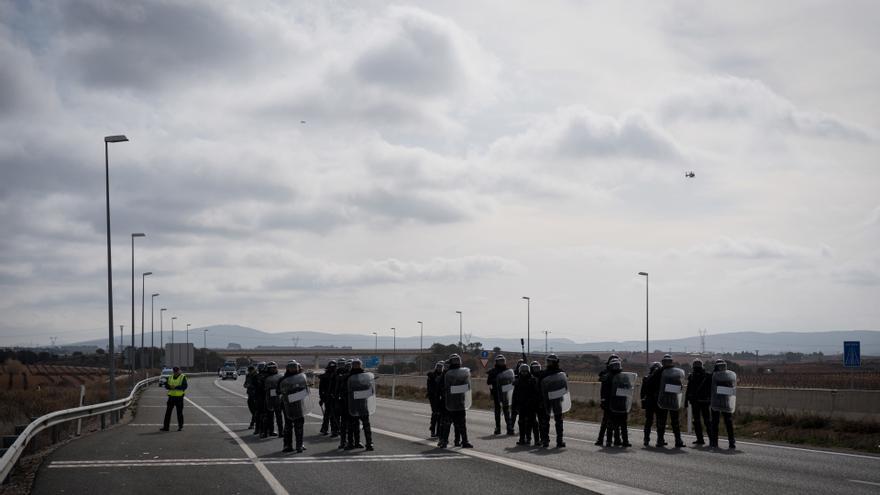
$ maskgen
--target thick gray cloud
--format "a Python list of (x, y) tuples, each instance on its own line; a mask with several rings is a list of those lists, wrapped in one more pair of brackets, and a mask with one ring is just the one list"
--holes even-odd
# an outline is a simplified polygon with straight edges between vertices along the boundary
[[(126, 133), (132, 142), (110, 146), (115, 293), (120, 314), (127, 314), (131, 231), (149, 234), (137, 244), (137, 271), (153, 270), (146, 289), (161, 292), (163, 304), (195, 323), (234, 322), (273, 330), (310, 329), (350, 332), (385, 326), (394, 319), (434, 321), (438, 331), (457, 323), (452, 308), (465, 310), (475, 333), (504, 333), (523, 326), (512, 306), (526, 292), (535, 298), (536, 323), (575, 340), (607, 330), (623, 336), (639, 326), (631, 302), (641, 298), (638, 269), (656, 273), (657, 333), (667, 336), (706, 325), (736, 330), (765, 318), (773, 329), (866, 327), (876, 321), (877, 173), (877, 72), (869, 46), (875, 31), (855, 17), (871, 18), (873, 5), (849, 9), (821, 4), (814, 19), (785, 5), (717, 11), (700, 5), (511, 4), (504, 9), (456, 1), (419, 8), (379, 4), (310, 5), (258, 0), (249, 4), (167, 1), (126, 4), (73, 0), (61, 2), (0, 3), (0, 241), (0, 342), (9, 343), (23, 335), (81, 335), (104, 331), (105, 303), (103, 135)], [(818, 28), (843, 57), (815, 57), (799, 46)], [(801, 22), (764, 36), (763, 18), (796, 15)], [(732, 299), (750, 308), (748, 316), (724, 304)], [(810, 303), (832, 292), (828, 307)], [(673, 310), (697, 299), (696, 311)]]

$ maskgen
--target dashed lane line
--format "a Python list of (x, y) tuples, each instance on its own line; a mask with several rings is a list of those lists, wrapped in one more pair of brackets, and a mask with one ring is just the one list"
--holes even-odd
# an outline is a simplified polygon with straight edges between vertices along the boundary
[(240, 437), (221, 421), (189, 398), (184, 399), (194, 406), (224, 430), (229, 436), (233, 438), (260, 473), (276, 495), (289, 495), (289, 493), (269, 470), (250, 447)]
[(880, 487), (880, 483), (860, 480), (851, 479), (847, 481), (849, 481), (855, 483), (876, 486)]

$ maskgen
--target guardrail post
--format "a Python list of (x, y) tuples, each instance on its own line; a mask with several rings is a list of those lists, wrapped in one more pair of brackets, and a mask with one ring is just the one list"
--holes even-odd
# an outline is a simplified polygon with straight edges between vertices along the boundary
[(107, 429), (106, 428), (106, 415), (102, 413), (101, 415), (100, 413), (100, 426), (101, 430)]

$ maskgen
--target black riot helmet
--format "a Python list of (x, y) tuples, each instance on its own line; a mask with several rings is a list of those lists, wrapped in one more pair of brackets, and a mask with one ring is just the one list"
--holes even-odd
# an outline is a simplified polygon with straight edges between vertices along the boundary
[(261, 372), (265, 371), (267, 364), (266, 366), (266, 362), (259, 362), (256, 368), (258, 372)]
[(662, 366), (665, 368), (674, 366), (673, 365), (673, 359), (670, 354), (665, 354), (661, 360)]
[(352, 370), (353, 369), (361, 369), (362, 371), (362, 361), (358, 358), (354, 358), (351, 363)]
[(300, 369), (300, 367), (299, 363), (295, 360), (291, 360), (287, 362), (286, 366), (286, 370), (293, 373), (298, 373)]
[(498, 354), (495, 358), (494, 360), (496, 365), (502, 364), (506, 364), (506, 358), (502, 354)]
[(698, 358), (693, 360), (692, 365), (692, 369), (697, 370), (695, 369), (699, 369), (702, 370), (704, 366), (703, 367), (703, 363), (701, 359)]
[(450, 368), (459, 368), (461, 365), (461, 357), (457, 354), (452, 354), (449, 358), (449, 364)]
[(530, 368), (528, 364), (523, 363), (521, 364), (520, 364), (518, 368), (518, 372), (520, 376), (528, 376), (530, 373)]
[(327, 364), (326, 368), (329, 369), (338, 367), (336, 361), (331, 359)]
[(726, 371), (727, 369), (727, 362), (722, 359), (717, 359), (715, 362), (714, 367), (714, 371)]
[(554, 354), (550, 354), (546, 356), (545, 361), (547, 368), (553, 368), (558, 367), (559, 363), (559, 359), (557, 355)]
[(435, 372), (442, 372), (443, 369), (445, 364), (443, 361), (437, 361), (439, 362), (435, 363), (435, 369), (434, 367)]
[(532, 361), (530, 364), (530, 370), (533, 375), (535, 375), (542, 370), (541, 364), (537, 361)]
[(659, 362), (654, 361), (651, 365), (649, 369), (649, 373), (653, 373), (661, 368), (662, 368), (662, 364)]
[(250, 365), (247, 367), (247, 371), (249, 372), (253, 372), (255, 369), (256, 368), (252, 365)]
[(276, 362), (272, 361), (270, 361), (270, 362), (266, 364), (266, 371), (270, 374), (276, 374), (278, 371), (278, 367)]
[(618, 371), (622, 370), (621, 360), (617, 359), (612, 359), (608, 364), (609, 369), (613, 371)]
[(619, 360), (621, 358), (616, 353), (612, 353), (608, 358), (606, 361), (606, 365), (608, 365), (610, 364), (612, 360), (617, 359)]

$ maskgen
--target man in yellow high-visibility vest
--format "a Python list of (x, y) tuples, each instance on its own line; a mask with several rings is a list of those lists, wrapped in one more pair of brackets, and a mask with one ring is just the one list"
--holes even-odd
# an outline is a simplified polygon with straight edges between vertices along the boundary
[(185, 391), (187, 388), (187, 379), (185, 375), (181, 373), (180, 368), (175, 366), (173, 369), (173, 374), (169, 376), (165, 384), (167, 391), (168, 398), (163, 426), (160, 431), (169, 431), (172, 409), (176, 408), (178, 427), (178, 431), (182, 431), (184, 422), (183, 413), (183, 407)]

